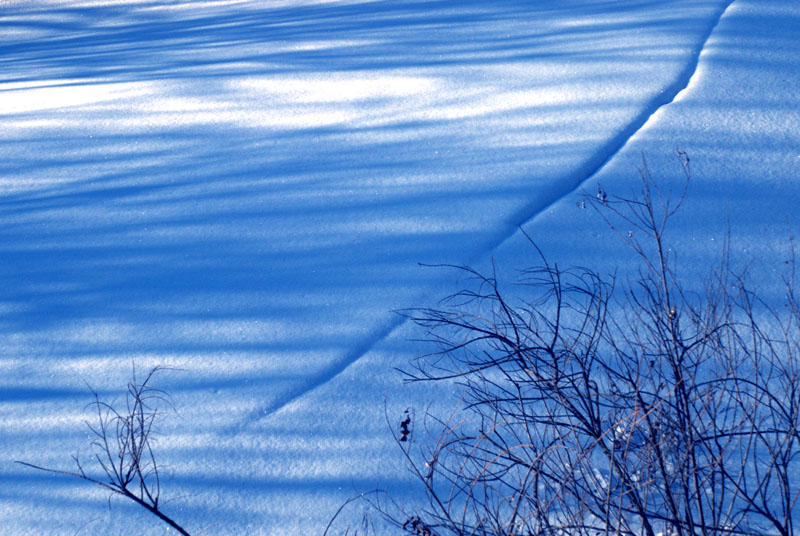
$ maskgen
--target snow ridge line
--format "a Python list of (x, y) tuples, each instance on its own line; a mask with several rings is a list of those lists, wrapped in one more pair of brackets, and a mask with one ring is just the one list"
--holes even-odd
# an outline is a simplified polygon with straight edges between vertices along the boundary
[(374, 330), (349, 352), (340, 359), (332, 363), (304, 383), (288, 391), (266, 405), (252, 412), (240, 423), (233, 425), (228, 431), (235, 434), (245, 429), (248, 425), (256, 422), (275, 413), (306, 394), (331, 381), (347, 368), (373, 349), (379, 342), (387, 338), (398, 328), (405, 323), (406, 318), (398, 314), (392, 314), (388, 321)]
[[(642, 111), (620, 132), (587, 159), (574, 180), (555, 187), (511, 216), (506, 227), (488, 242), (488, 246), (471, 256), (467, 264), (473, 263), (500, 247), (514, 236), (521, 227), (527, 224), (563, 198), (577, 190), (601, 171), (649, 121), (651, 117), (661, 109), (674, 101), (689, 85), (699, 66), (701, 56), (709, 39), (735, 0), (730, 0), (718, 13), (700, 40), (691, 60), (681, 72), (675, 81), (649, 102)], [(273, 414), (310, 392), (328, 383), (371, 350), (405, 323), (407, 319), (394, 313), (389, 321), (376, 329), (350, 352), (304, 383), (282, 395), (267, 405), (253, 412), (241, 423), (233, 427), (233, 432), (238, 433), (249, 425)]]
[(735, 1), (730, 0), (724, 8), (720, 9), (716, 17), (703, 36), (690, 61), (674, 82), (649, 102), (647, 106), (625, 128), (591, 156), (584, 164), (576, 179), (564, 185), (557, 185), (539, 199), (531, 202), (510, 218), (511, 226), (501, 233), (490, 248), (472, 258), (473, 261), (498, 248), (514, 236), (519, 229), (530, 222), (566, 196), (574, 192), (604, 169), (607, 165), (649, 121), (660, 110), (673, 102), (682, 92), (688, 88), (698, 69), (701, 55), (714, 31)]

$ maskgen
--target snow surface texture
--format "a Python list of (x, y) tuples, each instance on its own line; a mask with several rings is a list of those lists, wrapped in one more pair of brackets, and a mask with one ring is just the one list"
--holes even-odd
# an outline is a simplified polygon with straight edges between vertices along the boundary
[(109, 398), (119, 397), (132, 369), (161, 364), (184, 369), (163, 375), (158, 385), (173, 394), (178, 413), (163, 425), (158, 454), (168, 469), (164, 509), (194, 534), (318, 534), (345, 498), (378, 487), (406, 490), (407, 480), (383, 419), (384, 399), (392, 415), (411, 405), (421, 411), (430, 390), (404, 388), (393, 370), (419, 351), (415, 333), (389, 310), (428, 303), (454, 289), (451, 272), (420, 268), (417, 263), (487, 263), (491, 257), (511, 271), (529, 264), (530, 249), (516, 227), (521, 224), (555, 261), (605, 268), (625, 258), (594, 217), (576, 207), (576, 189), (629, 193), (644, 151), (656, 176), (676, 177), (675, 146), (690, 153), (694, 178), (689, 201), (674, 230), (689, 265), (699, 266), (718, 255), (729, 217), (737, 249), (757, 262), (767, 286), (787, 255), (785, 221), (797, 228), (800, 158), (800, 10), (790, 1), (651, 1), (451, 2), (49, 2), (0, 2), (0, 289), (0, 445), (0, 525), (7, 534), (162, 534), (155, 518), (84, 484), (24, 469), (14, 459), (71, 469), (69, 456), (86, 444), (87, 383)]

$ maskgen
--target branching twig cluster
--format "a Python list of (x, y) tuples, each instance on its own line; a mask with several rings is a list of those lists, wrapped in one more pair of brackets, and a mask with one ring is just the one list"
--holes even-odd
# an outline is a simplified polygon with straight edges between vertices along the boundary
[(800, 484), (797, 475), (800, 447), (800, 310), (795, 299), (793, 269), (786, 279), (786, 307), (777, 311), (748, 288), (746, 275), (732, 270), (727, 247), (722, 263), (711, 272), (700, 295), (685, 290), (665, 238), (668, 223), (683, 202), (689, 179), (688, 156), (677, 153), (687, 180), (675, 197), (657, 187), (645, 164), (641, 170), (641, 192), (628, 198), (601, 195), (585, 199), (639, 258), (638, 275), (624, 281), (586, 269), (561, 270), (541, 256), (540, 266), (523, 272), (523, 298), (507, 298), (495, 278), (461, 267), (472, 283), (436, 308), (407, 310), (407, 317), (426, 329), (435, 350), (418, 358), (407, 376), (410, 381), (455, 381), (463, 387), (463, 407), (444, 420), (427, 415), (414, 434), (396, 438), (429, 500), (405, 519), (385, 510), (402, 527), (422, 527), (438, 535), (717, 535), (794, 534)]
[(162, 511), (160, 502), (161, 490), (160, 467), (155, 458), (152, 441), (156, 422), (163, 406), (171, 406), (167, 393), (150, 385), (152, 378), (163, 367), (155, 367), (149, 371), (141, 381), (137, 380), (135, 370), (132, 381), (128, 383), (124, 408), (120, 408), (101, 400), (97, 392), (93, 391), (94, 399), (92, 406), (96, 413), (96, 422), (86, 424), (94, 438), (91, 443), (92, 457), (104, 476), (91, 476), (78, 455), (72, 456), (78, 470), (67, 471), (44, 467), (21, 461), (16, 462), (28, 467), (53, 473), (75, 477), (97, 485), (114, 494), (122, 496), (143, 507), (183, 535), (189, 533)]

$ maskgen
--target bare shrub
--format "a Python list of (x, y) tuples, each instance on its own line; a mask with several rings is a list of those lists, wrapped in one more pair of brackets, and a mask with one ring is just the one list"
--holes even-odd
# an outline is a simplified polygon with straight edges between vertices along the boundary
[(156, 460), (152, 442), (154, 429), (163, 408), (171, 405), (168, 395), (163, 391), (152, 386), (151, 381), (156, 373), (165, 368), (155, 367), (149, 371), (141, 381), (137, 380), (134, 368), (132, 381), (128, 383), (124, 407), (117, 407), (100, 399), (98, 393), (93, 390), (94, 400), (91, 405), (97, 415), (94, 423), (86, 423), (93, 437), (90, 447), (93, 459), (103, 476), (91, 476), (85, 469), (79, 455), (72, 456), (78, 471), (67, 471), (44, 467), (21, 461), (16, 461), (21, 465), (56, 474), (74, 477), (90, 482), (116, 495), (122, 496), (143, 507), (183, 535), (188, 536), (188, 532), (162, 511), (160, 501), (161, 491), (160, 466)]
[(456, 268), (468, 276), (466, 286), (436, 307), (403, 312), (425, 330), (434, 350), (417, 358), (406, 375), (411, 382), (456, 382), (464, 395), (450, 416), (425, 415), (420, 423), (409, 423), (405, 414), (395, 438), (425, 494), (426, 501), (405, 511), (388, 502), (372, 504), (399, 528), (410, 534), (495, 535), (794, 535), (800, 480), (797, 468), (800, 445), (800, 310), (795, 299), (793, 259), (786, 279), (785, 307), (777, 310), (748, 287), (747, 275), (732, 269), (727, 246), (722, 262), (710, 271), (701, 294), (689, 292), (681, 282), (666, 240), (667, 225), (682, 203), (689, 180), (688, 156), (677, 152), (686, 177), (675, 195), (656, 185), (643, 161), (639, 194), (618, 198), (603, 191), (585, 200), (633, 251), (639, 263), (635, 277), (621, 281), (584, 268), (562, 269), (549, 263), (539, 251), (540, 265), (524, 272), (513, 298), (502, 292), (496, 278), (465, 267)]

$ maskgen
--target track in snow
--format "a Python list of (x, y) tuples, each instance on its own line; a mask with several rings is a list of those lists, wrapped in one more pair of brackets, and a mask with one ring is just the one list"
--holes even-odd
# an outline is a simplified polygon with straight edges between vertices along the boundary
[[(471, 260), (476, 261), (499, 247), (513, 236), (517, 230), (531, 221), (561, 199), (574, 192), (604, 168), (648, 122), (657, 111), (674, 101), (680, 93), (688, 87), (699, 66), (702, 53), (708, 41), (725, 14), (736, 0), (731, 0), (715, 17), (700, 41), (690, 61), (674, 82), (649, 102), (647, 106), (621, 131), (587, 159), (573, 181), (559, 185), (530, 203), (509, 218), (508, 225), (493, 238), (488, 247), (474, 255)], [(247, 426), (279, 411), (304, 395), (329, 382), (370, 351), (381, 341), (387, 338), (397, 329), (405, 323), (405, 318), (394, 314), (385, 324), (377, 328), (350, 352), (304, 383), (256, 411), (252, 412), (234, 431), (243, 429)]]

